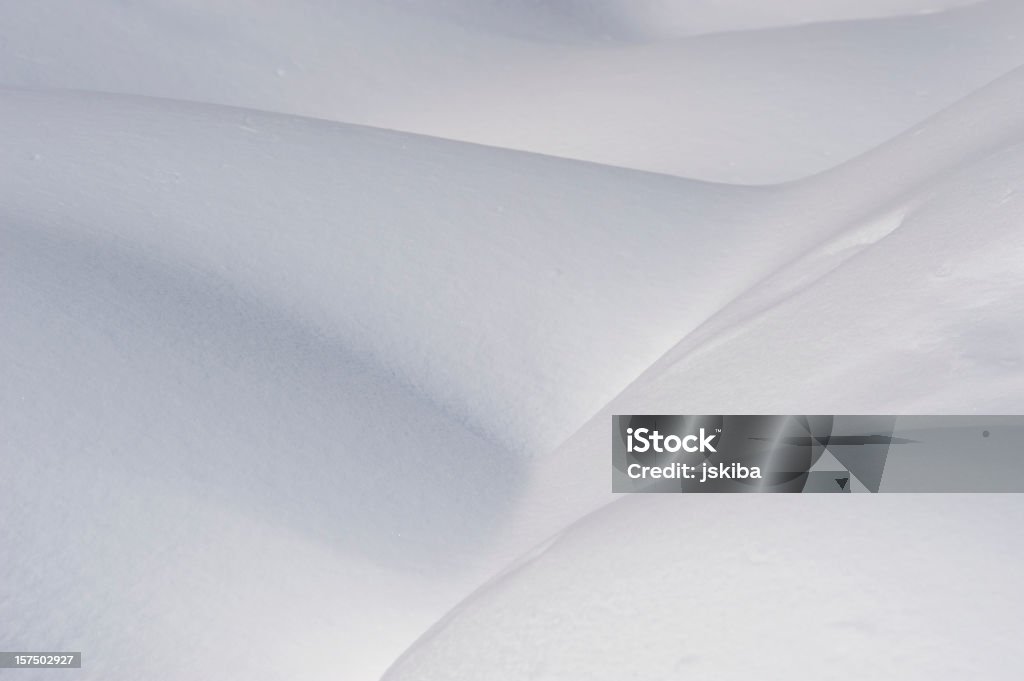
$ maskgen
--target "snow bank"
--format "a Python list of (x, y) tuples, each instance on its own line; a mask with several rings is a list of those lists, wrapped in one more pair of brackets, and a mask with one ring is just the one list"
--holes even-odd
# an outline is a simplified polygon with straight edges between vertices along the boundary
[[(81, 679), (196, 678), (374, 678), (416, 635), (480, 579), (479, 551), (488, 544), (524, 481), (524, 468), (505, 451), (471, 432), (435, 404), (310, 320), (300, 319), (201, 258), (191, 261), (181, 253), (216, 255), (217, 240), (202, 239), (202, 229), (228, 228), (239, 205), (220, 204), (217, 215), (204, 214), (201, 205), (174, 202), (173, 183), (210, 180), (158, 161), (172, 144), (123, 166), (113, 149), (140, 152), (141, 140), (118, 136), (117, 115), (110, 114), (106, 153), (76, 155), (71, 139), (89, 128), (71, 99), (58, 99), (63, 115), (39, 116), (15, 126), (9, 97), (4, 99), (3, 129), (23, 134), (5, 138), (1, 175), (7, 192), (0, 217), (1, 409), (0, 456), (6, 488), (0, 500), (0, 647), (6, 650), (63, 649), (84, 651)], [(250, 222), (223, 243), (262, 248), (271, 259), (288, 231)], [(50, 166), (29, 180), (34, 190), (15, 180), (31, 163)], [(63, 129), (46, 146), (26, 130)], [(182, 214), (210, 218), (196, 233)], [(161, 194), (180, 212), (168, 216)], [(196, 248), (175, 251), (188, 238)], [(150, 202), (137, 188), (151, 186)]]
[[(865, 649), (901, 678), (1002, 674), (1009, 643), (996, 627), (1022, 604), (1010, 567), (1019, 557), (1018, 504), (1009, 498), (766, 499), (631, 499), (617, 503), (608, 491), (607, 426), (611, 412), (1019, 411), (1024, 400), (1021, 205), (1024, 87), (1015, 73), (918, 126), (924, 118), (1023, 63), (1021, 3), (820, 2), (622, 3), (303, 2), (256, 5), (235, 0), (68, 3), (43, 0), (4, 5), (0, 36), (0, 211), (0, 463), (5, 479), (0, 516), (0, 649), (82, 649), (87, 660), (78, 678), (376, 678), (407, 648), (388, 679), (558, 679), (773, 674), (865, 675)], [(414, 645), (415, 638), (503, 566), (509, 567)], [(561, 156), (731, 182), (725, 185), (567, 159)], [(352, 124), (357, 122), (520, 149), (501, 149)], [(978, 656), (954, 648), (953, 626)]]
[[(326, 2), (254, 3), (237, 0), (150, 0), (132, 3), (104, 0), (84, 5), (58, 0), (40, 0), (30, 3), (7, 2), (0, 27), (0, 84), (28, 88), (69, 88), (212, 102), (363, 124), (714, 181), (763, 184), (791, 180), (828, 169), (892, 137), (991, 80), (1024, 63), (1024, 49), (1015, 32), (1024, 19), (1024, 6), (1014, 0), (999, 0), (926, 15), (888, 16), (924, 8), (920, 0), (838, 1), (622, 2)], [(604, 24), (633, 32), (636, 25), (674, 30), (674, 22), (716, 22), (715, 17), (749, 26), (785, 22), (777, 28), (631, 42), (580, 39), (571, 29)], [(545, 37), (508, 36), (492, 28), (542, 23)], [(839, 18), (852, 13), (862, 20), (797, 26), (797, 17)], [(961, 2), (928, 3), (928, 9), (948, 8)]]
[[(381, 131), (239, 110), (104, 96), (7, 91), (0, 100), (4, 161), (0, 173), (10, 194), (4, 205), (9, 223), (45, 225), (56, 238), (86, 239), (141, 254), (187, 276), (202, 275), (293, 319), (354, 355), (383, 366), (398, 382), (426, 396), (463, 425), (517, 452), (550, 450), (701, 319), (787, 257), (767, 250), (779, 246), (779, 236), (748, 234), (766, 193)], [(714, 244), (742, 238), (758, 249), (744, 259)], [(719, 294), (694, 301), (686, 293), (696, 287), (720, 286)]]
[(925, 681), (966, 678), (1015, 679), (1016, 617), (1024, 599), (1017, 566), (1024, 557), (1024, 542), (1005, 529), (1024, 521), (1021, 504), (1013, 496), (851, 496), (825, 507), (802, 497), (701, 496), (650, 495), (629, 497), (583, 520), (459, 607), (391, 668), (384, 681), (443, 679), (451, 680), (618, 681), (622, 679), (753, 678), (776, 680), (795, 678), (849, 679), (863, 677)]
[[(641, 320), (658, 319), (665, 291), (687, 292), (700, 276), (735, 290), (768, 264), (739, 263), (709, 246), (760, 208), (764, 191), (727, 187), (377, 130), (237, 109), (104, 95), (6, 90), (0, 96), (0, 181), (6, 189), (0, 219), (0, 260), (3, 462), (16, 484), (0, 501), (4, 545), (20, 547), (0, 576), (11, 587), (0, 601), (0, 647), (12, 650), (45, 647), (91, 651), (83, 678), (232, 676), (279, 678), (285, 668), (306, 678), (374, 678), (425, 628), (498, 566), (503, 524), (529, 476), (528, 456), (552, 448), (717, 303), (677, 305), (644, 335), (632, 331)], [(723, 227), (715, 236), (684, 230), (707, 219)]]
[[(641, 669), (644, 678), (671, 678), (675, 674), (782, 677), (796, 673), (839, 678), (869, 657), (889, 678), (960, 678), (970, 669), (989, 678), (1011, 678), (1012, 637), (991, 635), (992, 630), (1008, 631), (1024, 596), (1009, 567), (1024, 554), (1024, 543), (1005, 534), (1021, 507), (1013, 497), (930, 497), (914, 496), (852, 501), (839, 508), (828, 498), (773, 500), (631, 498), (594, 513), (466, 601), (396, 664), (387, 679), (452, 678), (537, 678), (617, 679)], [(1018, 196), (1024, 174), (1024, 72), (1017, 71), (889, 144), (835, 171), (788, 188), (794, 203), (821, 221), (825, 237), (726, 307), (652, 366), (539, 467), (511, 534), (540, 541), (539, 528), (555, 528), (616, 499), (607, 491), (607, 424), (614, 413), (769, 413), (1016, 413), (1024, 400), (1024, 236), (1019, 228), (1024, 212)], [(984, 572), (984, 589), (972, 576)]]

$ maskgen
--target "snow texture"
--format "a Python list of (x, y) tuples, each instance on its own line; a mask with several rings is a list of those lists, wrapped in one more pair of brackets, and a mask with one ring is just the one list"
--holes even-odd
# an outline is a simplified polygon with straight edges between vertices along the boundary
[(1014, 0), (641, 0), (134, 1), (0, 1), (0, 650), (82, 650), (82, 670), (0, 670), (0, 678), (117, 680), (226, 678), (451, 681), (755, 678), (1015, 679), (1023, 551), (1019, 496), (618, 497), (609, 491), (608, 423), (614, 413), (1020, 413), (1024, 396), (1024, 6)]

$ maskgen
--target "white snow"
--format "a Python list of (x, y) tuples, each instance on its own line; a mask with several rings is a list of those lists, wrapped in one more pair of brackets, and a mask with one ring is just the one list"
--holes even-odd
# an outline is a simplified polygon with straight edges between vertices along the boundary
[(511, 0), (387, 0), (391, 5), (475, 27), (485, 27), (495, 32), (536, 38), (569, 37), (628, 41), (651, 40), (716, 32), (737, 31), (814, 23), (935, 13), (977, 3), (977, 0), (791, 0), (784, 2), (766, 2), (759, 0), (721, 0), (680, 2), (676, 0), (528, 0), (522, 3)]
[[(609, 421), (614, 414), (674, 413), (1016, 413), (1024, 399), (1024, 243), (1018, 194), (1024, 137), (1024, 71), (1014, 72), (890, 143), (836, 170), (778, 190), (795, 196), (783, 204), (813, 209), (804, 219), (821, 227), (819, 241), (807, 241), (788, 264), (757, 282), (664, 354), (550, 455), (536, 462), (527, 499), (508, 531), (527, 543), (540, 541), (564, 525), (616, 498), (606, 490), (609, 476), (606, 453)], [(826, 499), (808, 499), (804, 505), (821, 504), (821, 513), (831, 507)], [(767, 221), (762, 228), (782, 227)]]
[(925, 681), (969, 678), (1012, 679), (1018, 640), (1012, 609), (1024, 600), (1024, 588), (1018, 578), (1024, 547), (1005, 532), (1024, 521), (1017, 497), (968, 495), (868, 498), (858, 495), (827, 505), (802, 498), (711, 495), (697, 499), (660, 495), (634, 495), (587, 517), (449, 615), (383, 677), (388, 681), (412, 679), (568, 681), (575, 678), (602, 681), (709, 678), (782, 680), (791, 678), (854, 679), (863, 677)]
[[(40, 205), (57, 233), (117, 246), (166, 266), (180, 279), (204, 275), (289, 317), (360, 357), (366, 357), (450, 412), (453, 417), (517, 452), (556, 444), (683, 335), (732, 296), (789, 257), (779, 244), (799, 244), (802, 234), (747, 234), (766, 206), (767, 193), (376, 130), (247, 111), (92, 95), (8, 91), (0, 97), (0, 113), (5, 131), (3, 179), (10, 192), (5, 208), (11, 222), (37, 220)], [(721, 289), (715, 296), (685, 302), (664, 315), (664, 296), (686, 296), (696, 285)], [(778, 253), (740, 260), (724, 244), (742, 239), (763, 251), (778, 249)], [(714, 232), (688, 229), (686, 222), (716, 224)]]
[[(1024, 23), (1024, 6), (1016, 0), (965, 3), (959, 0), (742, 0), (458, 1), (293, 0), (287, 3), (255, 3), (242, 0), (94, 0), (87, 9), (68, 0), (0, 1), (0, 84), (33, 88), (68, 88), (213, 102), (364, 124), (715, 181), (762, 184), (796, 179), (832, 167), (887, 140), (1024, 62), (1024, 46), (1017, 28)], [(668, 28), (676, 21), (712, 22), (737, 29), (711, 35), (640, 35), (606, 38), (596, 24), (626, 29), (636, 23)], [(541, 34), (505, 29), (526, 24), (543, 26)], [(794, 14), (819, 23), (794, 23)]]
[(456, 679), (900, 678), (1017, 678), (1011, 660), (1024, 593), (1017, 583), (1021, 505), (1016, 496), (618, 498), (609, 492), (608, 421), (612, 413), (1015, 413), (1024, 401), (1024, 212), (1018, 199), (1024, 178), (1024, 8), (1015, 1), (838, 0), (575, 2), (149, 0), (133, 2), (0, 1), (0, 650), (82, 650), (83, 668), (12, 677), (94, 679)]

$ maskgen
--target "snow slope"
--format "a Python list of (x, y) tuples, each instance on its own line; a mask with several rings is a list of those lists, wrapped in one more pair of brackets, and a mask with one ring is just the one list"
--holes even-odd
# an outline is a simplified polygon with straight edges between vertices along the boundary
[(827, 170), (888, 140), (1024, 62), (1018, 28), (1024, 21), (1024, 5), (1018, 2), (992, 2), (937, 14), (726, 33), (600, 49), (576, 50), (518, 80), (510, 90), (499, 77), (478, 95), (467, 93), (457, 97), (458, 111), (430, 105), (417, 115), (416, 127), (401, 114), (381, 114), (375, 124), (720, 182), (764, 184), (789, 181)]
[(975, 3), (979, 0), (790, 0), (770, 3), (757, 0), (718, 0), (714, 2), (695, 0), (531, 0), (524, 2), (500, 0), (389, 0), (391, 4), (432, 17), (441, 17), (461, 24), (483, 27), (506, 34), (550, 39), (571, 36), (633, 41), (653, 40), (715, 32), (751, 30), (810, 23), (934, 13)]
[(385, 675), (385, 681), (468, 680), (603, 681), (705, 678), (782, 680), (790, 678), (948, 680), (967, 678), (1016, 679), (1017, 613), (1024, 602), (1024, 590), (1018, 578), (1024, 543), (1008, 529), (1024, 521), (1021, 502), (1014, 496), (846, 496), (827, 507), (804, 497), (634, 495), (585, 518), (456, 610)]
[[(764, 234), (748, 261), (712, 247), (719, 238), (750, 238), (742, 229), (771, 205), (768, 193), (383, 131), (239, 109), (106, 95), (5, 90), (0, 97), (0, 180), (5, 189), (0, 225), (2, 252), (4, 462), (14, 479), (28, 481), (4, 498), (2, 538), (22, 549), (4, 567), (0, 619), (18, 624), (0, 639), (3, 648), (49, 647), (91, 650), (86, 679), (136, 674), (189, 678), (203, 668), (274, 679), (296, 650), (322, 649), (323, 637), (342, 638), (346, 646), (307, 658), (306, 679), (338, 674), (370, 679), (462, 595), (519, 548), (501, 544), (501, 526), (529, 476), (529, 457), (552, 448), (721, 303), (785, 260), (777, 235)], [(701, 282), (718, 282), (722, 299), (675, 303)], [(204, 641), (232, 641), (230, 649), (178, 660), (168, 651), (202, 648)], [(145, 640), (128, 656), (115, 647), (134, 632)], [(61, 608), (60, 622), (24, 614)], [(715, 235), (686, 229), (706, 221), (719, 225)], [(55, 580), (47, 571), (52, 564), (71, 566)], [(111, 613), (93, 627), (101, 602)], [(247, 659), (250, 646), (273, 652)]]
[[(770, 183), (795, 179), (830, 168), (882, 142), (1024, 62), (1024, 44), (1018, 38), (1024, 7), (1015, 0), (971, 4), (912, 0), (846, 1), (618, 2), (327, 2), (253, 3), (236, 0), (147, 0), (130, 4), (112, 0), (84, 4), (58, 0), (29, 2), (0, 2), (0, 84), (28, 88), (72, 88), (212, 102), (377, 126), (721, 182)], [(642, 28), (634, 38), (603, 39), (598, 26), (654, 26), (673, 30), (674, 21), (758, 29), (665, 39)], [(497, 29), (520, 25), (543, 25), (544, 35), (530, 37)], [(792, 16), (828, 22), (793, 26)], [(915, 15), (921, 9), (948, 11)]]
[[(67, 3), (0, 3), (0, 467), (0, 649), (82, 649), (84, 669), (37, 676), (84, 679), (379, 679), (452, 679), (597, 679), (816, 674), (830, 679), (883, 674), (864, 660), (883, 660), (895, 678), (1012, 677), (1006, 664), (1014, 620), (1022, 599), (1012, 571), (1021, 555), (1015, 498), (722, 499), (617, 499), (608, 492), (607, 425), (610, 413), (1018, 411), (1024, 397), (1021, 210), (1024, 79), (1020, 71), (973, 91), (1024, 63), (1018, 32), (1023, 9), (1017, 1), (692, 3), (240, 2), (236, 0)], [(714, 183), (558, 157), (720, 180)]]
[[(337, 124), (235, 110), (106, 96), (6, 91), (0, 102), (4, 130), (2, 179), (9, 192), (4, 211), (14, 224), (42, 222), (56, 233), (142, 253), (161, 264), (224, 281), (224, 286), (255, 298), (376, 364), (450, 413), (455, 420), (515, 451), (550, 449), (717, 306), (787, 259), (778, 235), (748, 235), (746, 226), (765, 209), (764, 191), (691, 182), (668, 177)], [(744, 261), (712, 244), (743, 237), (756, 250)], [(720, 296), (677, 303), (697, 282), (721, 286)], [(686, 225), (714, 222), (713, 235)], [(581, 333), (591, 337), (585, 352), (576, 348)], [(783, 239), (796, 243), (804, 236), (796, 228)], [(673, 311), (653, 323), (667, 303)]]
[(509, 530), (527, 546), (611, 500), (606, 462), (607, 426), (613, 413), (954, 413), (1015, 413), (1024, 398), (1021, 374), (1024, 327), (1020, 322), (1022, 277), (1018, 264), (1024, 255), (1017, 198), (1021, 181), (1017, 151), (1024, 140), (1024, 72), (1018, 69), (884, 145), (828, 173), (765, 191), (767, 208), (748, 227), (770, 234), (803, 233), (784, 265), (761, 278), (700, 323), (550, 454), (535, 462), (532, 487), (522, 513)]
[(562, 678), (618, 679), (642, 669), (643, 678), (675, 678), (680, 675), (781, 678), (797, 673), (826, 678), (849, 678), (850, 670), (867, 663), (885, 678), (1015, 678), (1013, 634), (1015, 614), (1024, 603), (1014, 566), (1024, 557), (1024, 542), (1005, 530), (1019, 520), (1021, 506), (1017, 497), (891, 497), (835, 503), (824, 497), (788, 500), (630, 498), (606, 507), (616, 497), (607, 491), (607, 424), (614, 413), (1015, 413), (1024, 401), (1024, 208), (1017, 197), (1024, 184), (1024, 72), (1018, 70), (892, 142), (834, 171), (787, 188), (795, 205), (818, 213), (823, 236), (683, 339), (536, 469), (531, 488), (509, 533), (540, 540), (540, 527), (556, 528), (599, 508), (466, 601), (398, 662), (386, 679), (473, 678)]

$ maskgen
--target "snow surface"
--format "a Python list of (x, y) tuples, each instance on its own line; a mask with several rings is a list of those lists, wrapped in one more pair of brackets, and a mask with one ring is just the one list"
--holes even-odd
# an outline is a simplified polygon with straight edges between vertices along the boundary
[[(258, 4), (245, 0), (93, 0), (86, 11), (69, 0), (0, 0), (0, 84), (32, 88), (70, 88), (212, 102), (376, 126), (715, 181), (760, 184), (792, 180), (830, 168), (883, 142), (1024, 62), (1024, 5), (1017, 0), (965, 3), (960, 0), (517, 0), (299, 0)], [(679, 21), (738, 29), (712, 35), (659, 34)], [(509, 29), (541, 25), (541, 34)], [(602, 25), (628, 32), (608, 36)], [(655, 25), (657, 31), (631, 29), (635, 25)]]
[(870, 498), (855, 495), (829, 507), (784, 497), (763, 500), (743, 495), (680, 499), (663, 495), (633, 495), (589, 516), (454, 611), (394, 666), (384, 679), (594, 680), (759, 679), (838, 679), (875, 678), (921, 680), (977, 678), (1012, 679), (1019, 640), (1011, 611), (1024, 600), (1018, 569), (1024, 553), (1020, 540), (1007, 542), (1006, 529), (1024, 522), (1021, 503), (1014, 497), (968, 495)]
[(133, 679), (440, 679), (915, 678), (1015, 678), (1021, 501), (1015, 496), (617, 498), (608, 491), (607, 422), (612, 413), (1019, 412), (1024, 401), (1024, 215), (1018, 191), (1024, 181), (1024, 9), (1017, 1), (519, 2), (428, 1), (248, 3), (235, 0), (43, 1), (0, 6), (0, 650), (83, 650), (81, 671), (8, 672), (21, 678)]
[[(527, 535), (540, 525), (586, 517), (543, 543), (449, 614), (396, 663), (385, 679), (505, 679), (848, 678), (873, 677), (899, 679), (1013, 678), (1018, 629), (1011, 613), (1024, 603), (1024, 588), (1015, 576), (1024, 557), (1020, 497), (975, 495), (854, 497), (837, 505), (824, 498), (705, 497), (685, 500), (630, 496), (608, 506), (607, 462), (595, 454), (604, 450), (612, 413), (725, 413), (1017, 413), (1024, 400), (1024, 236), (1019, 192), (1024, 156), (1024, 71), (1014, 73), (853, 163), (791, 188), (799, 194), (837, 197), (837, 187), (876, 197), (878, 209), (849, 222), (737, 299), (661, 358), (547, 459), (538, 464), (524, 513), (509, 533)], [(833, 211), (855, 214), (839, 200)]]

